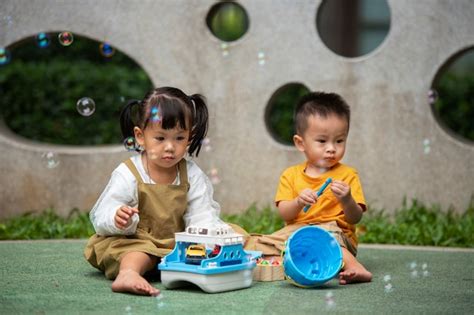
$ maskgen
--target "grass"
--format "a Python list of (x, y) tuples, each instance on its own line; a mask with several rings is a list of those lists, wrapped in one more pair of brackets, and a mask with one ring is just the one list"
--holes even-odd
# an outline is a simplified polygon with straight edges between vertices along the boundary
[[(357, 227), (357, 233), (361, 243), (396, 244), (459, 247), (469, 247), (474, 248), (474, 199), (463, 213), (456, 213), (453, 208), (446, 211), (435, 205), (429, 207), (415, 199), (409, 203), (404, 201), (401, 207), (391, 214), (383, 209), (369, 209)], [(86, 238), (92, 235), (94, 231), (87, 214), (76, 209), (72, 210), (68, 217), (64, 218), (56, 214), (53, 209), (48, 209), (38, 214), (30, 213), (0, 222), (0, 240)], [(222, 216), (225, 221), (238, 224), (248, 231), (256, 233), (269, 234), (283, 227), (284, 223), (274, 208), (270, 207), (259, 208), (253, 205), (240, 214), (226, 214)]]
[(392, 215), (387, 214), (384, 210), (375, 210), (370, 209), (362, 220), (357, 229), (360, 241), (363, 243), (377, 243), (434, 246), (463, 247), (474, 247), (474, 203), (473, 199), (466, 210), (461, 214), (457, 213), (451, 208), (446, 211), (444, 211), (437, 206), (428, 207), (416, 200), (412, 200), (411, 205), (404, 201), (401, 208)]
[(74, 208), (66, 218), (62, 217), (55, 213), (54, 209), (49, 208), (40, 213), (29, 213), (0, 222), (0, 240), (49, 239), (85, 238), (93, 234), (94, 230), (87, 213), (78, 210)]

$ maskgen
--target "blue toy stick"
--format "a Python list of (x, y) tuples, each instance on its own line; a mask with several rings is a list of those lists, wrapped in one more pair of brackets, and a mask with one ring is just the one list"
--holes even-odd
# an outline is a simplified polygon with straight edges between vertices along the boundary
[[(316, 194), (318, 198), (324, 191), (327, 187), (332, 181), (332, 178), (328, 178), (318, 191), (317, 190)], [(312, 206), (310, 205), (306, 205), (303, 209), (304, 212), (308, 212), (306, 211)]]

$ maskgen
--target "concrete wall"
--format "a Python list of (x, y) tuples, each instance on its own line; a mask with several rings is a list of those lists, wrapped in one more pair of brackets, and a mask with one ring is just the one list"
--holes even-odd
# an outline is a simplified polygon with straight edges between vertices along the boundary
[[(211, 113), (210, 136), (213, 150), (202, 154), (197, 161), (203, 169), (217, 168), (221, 182), (216, 188), (216, 197), (225, 212), (239, 211), (255, 202), (265, 206), (272, 201), (280, 173), (285, 167), (302, 161), (303, 157), (291, 147), (278, 144), (269, 134), (263, 121), (268, 100), (277, 89), (290, 82), (299, 82), (314, 90), (337, 91), (352, 105), (353, 117), (347, 152), (343, 161), (359, 169), (368, 202), (372, 205), (392, 209), (400, 205), (404, 196), (444, 206), (453, 205), (460, 210), (467, 205), (474, 190), (474, 145), (453, 139), (436, 121), (427, 100), (427, 93), (439, 68), (454, 54), (474, 44), (474, 6), (471, 0), (405, 0), (389, 1), (391, 12), (391, 29), (384, 43), (369, 55), (354, 60), (337, 56), (324, 45), (316, 32), (315, 17), (320, 1), (244, 0), (238, 2), (246, 9), (250, 19), (250, 28), (244, 37), (230, 45), (228, 57), (222, 57), (219, 40), (212, 35), (205, 24), (205, 17), (214, 1), (202, 0), (148, 0), (144, 1), (86, 0), (67, 1), (51, 0), (1, 0), (0, 7), (1, 16), (12, 16), (11, 27), (0, 29), (0, 47), (5, 47), (23, 38), (41, 32), (66, 30), (101, 41), (106, 40), (138, 62), (150, 76), (156, 86), (167, 85), (180, 87), (189, 94), (199, 92), (207, 96)], [(41, 210), (51, 205), (64, 214), (72, 208), (90, 209), (103, 188), (116, 165), (128, 155), (121, 146), (87, 147), (50, 146), (19, 139), (4, 129), (0, 133), (0, 216), (4, 217), (30, 210)], [(61, 164), (49, 170), (41, 156), (49, 151), (55, 152)], [(257, 55), (261, 51), (265, 53), (266, 65), (259, 67)], [(423, 145), (425, 138), (430, 141), (431, 151), (426, 155)]]

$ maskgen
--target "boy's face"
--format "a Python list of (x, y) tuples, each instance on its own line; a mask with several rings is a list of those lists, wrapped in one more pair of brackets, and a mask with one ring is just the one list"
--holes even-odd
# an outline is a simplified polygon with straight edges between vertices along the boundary
[(308, 161), (309, 165), (317, 169), (328, 169), (332, 167), (340, 161), (344, 155), (348, 133), (348, 124), (347, 119), (338, 116), (334, 114), (330, 114), (326, 117), (322, 117), (318, 115), (312, 115), (307, 118), (308, 127), (303, 135), (294, 135), (294, 143), (298, 150), (304, 153)]

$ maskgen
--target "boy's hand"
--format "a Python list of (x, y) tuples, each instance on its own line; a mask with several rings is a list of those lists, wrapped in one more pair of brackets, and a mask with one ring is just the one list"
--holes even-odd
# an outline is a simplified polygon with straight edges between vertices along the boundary
[(333, 193), (338, 200), (342, 203), (344, 203), (350, 200), (351, 196), (351, 190), (349, 185), (342, 181), (336, 180), (334, 180), (331, 184), (330, 188)]
[(116, 212), (114, 219), (116, 227), (120, 229), (125, 229), (131, 222), (131, 218), (135, 213), (139, 213), (138, 209), (123, 205)]
[(316, 193), (312, 190), (307, 188), (300, 192), (300, 193), (296, 200), (299, 206), (303, 207), (307, 205), (311, 205), (317, 202), (317, 197)]

